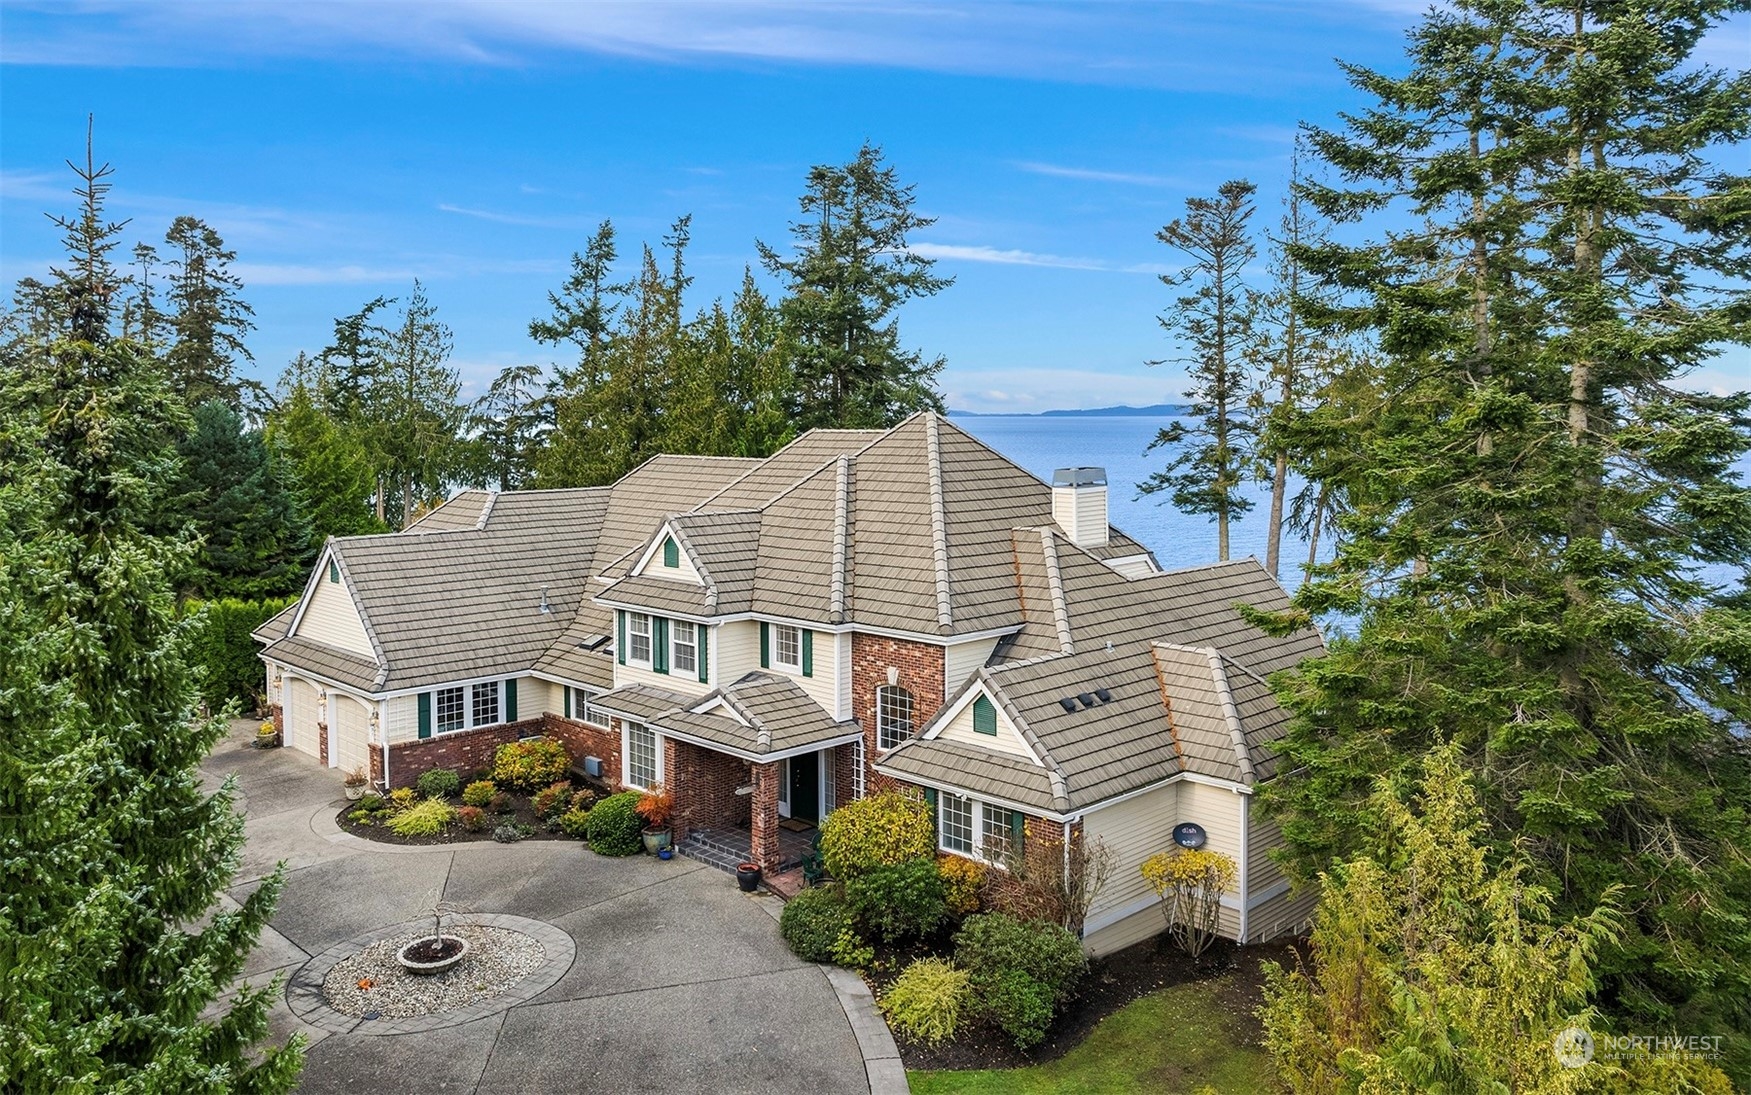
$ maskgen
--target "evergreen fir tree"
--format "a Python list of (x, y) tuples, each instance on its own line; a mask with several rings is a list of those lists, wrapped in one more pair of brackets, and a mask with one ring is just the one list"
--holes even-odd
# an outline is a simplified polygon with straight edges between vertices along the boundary
[(469, 479), (474, 485), (503, 490), (525, 489), (533, 484), (536, 464), (546, 430), (546, 398), (541, 385), (543, 370), (537, 365), (507, 366), (494, 380), (485, 394), (473, 404), (464, 429), (469, 433)]
[(175, 512), (201, 537), (187, 591), (202, 598), (233, 597), (248, 599), (292, 593), (300, 589), (316, 548), (310, 521), (300, 505), (291, 468), (278, 450), (266, 444), (260, 431), (246, 429), (240, 414), (215, 398), (195, 408), (192, 432), (179, 443), (182, 471), (174, 491)]
[(371, 457), (359, 435), (344, 426), (319, 400), (321, 385), (298, 381), (285, 392), (278, 407), (268, 416), (263, 438), (276, 457), (290, 467), (299, 509), (310, 522), (312, 544), (322, 544), (329, 537), (380, 533), (388, 530), (374, 515), (373, 502), (377, 479)]
[(460, 375), (447, 365), (453, 338), (416, 279), (412, 295), (393, 326), (366, 326), (360, 353), (366, 376), (361, 412), (366, 438), (379, 459), (380, 509), (388, 496), (399, 495), (401, 505), (396, 524), (404, 528), (414, 517), (416, 510), (435, 499), (461, 464), (460, 432), (467, 411), (460, 401)]
[(1218, 560), (1229, 559), (1230, 526), (1254, 505), (1241, 491), (1249, 471), (1255, 427), (1248, 412), (1249, 375), (1246, 360), (1252, 345), (1258, 295), (1242, 280), (1243, 269), (1257, 254), (1248, 232), (1255, 186), (1242, 179), (1223, 183), (1215, 198), (1187, 198), (1187, 215), (1166, 225), (1156, 237), (1190, 259), (1182, 272), (1160, 275), (1164, 285), (1193, 287), (1158, 322), (1185, 345), (1187, 369), (1192, 425), (1177, 421), (1160, 431), (1147, 450), (1175, 450), (1165, 469), (1154, 473), (1137, 486), (1141, 495), (1167, 492), (1174, 506), (1184, 513), (1208, 516), (1217, 526)]
[(784, 282), (787, 295), (778, 305), (794, 350), (797, 427), (874, 428), (890, 426), (918, 410), (943, 410), (935, 378), (946, 362), (902, 349), (894, 311), (907, 300), (935, 295), (954, 281), (932, 273), (933, 261), (906, 249), (908, 236), (936, 222), (914, 212), (914, 187), (900, 185), (896, 169), (883, 163), (880, 148), (865, 144), (852, 162), (843, 166), (820, 165), (812, 169), (799, 207), (803, 218), (791, 225), (794, 251), (788, 259), (764, 244), (758, 245), (763, 265)]
[(242, 282), (228, 269), (235, 257), (214, 229), (197, 219), (187, 215), (175, 218), (164, 240), (175, 249), (168, 264), (171, 271), (167, 292), (170, 309), (165, 322), (169, 345), (165, 355), (177, 390), (192, 408), (215, 398), (237, 407), (242, 389), (234, 372), (238, 360), (254, 361), (242, 339), (254, 329), (252, 308), (240, 297)]
[(1354, 616), (1356, 630), (1282, 686), (1295, 718), (1284, 746), (1289, 771), (1265, 793), (1305, 874), (1357, 847), (1373, 818), (1367, 799), (1372, 776), (1409, 777), (1428, 746), (1454, 742), (1480, 791), (1491, 838), (1520, 842), (1560, 914), (1584, 913), (1615, 885), (1628, 895), (1622, 936), (1599, 952), (1600, 1006), (1618, 1028), (1726, 1034), (1729, 1072), (1751, 1083), (1751, 755), (1744, 750), (1751, 615), (1698, 569), (1709, 563), (1743, 574), (1751, 563), (1751, 496), (1731, 468), (1751, 446), (1751, 396), (1688, 393), (1684, 374), (1728, 344), (1751, 344), (1749, 181), (1710, 159), (1751, 134), (1751, 75), (1709, 71), (1690, 56), (1699, 38), (1739, 4), (1689, 0), (1649, 6), (1590, 0), (1464, 0), (1428, 16), (1411, 37), (1412, 71), (1400, 78), (1352, 67), (1351, 79), (1379, 105), (1312, 139), (1342, 181), (1304, 191), (1325, 213), (1357, 217), (1391, 205), (1421, 213), (1426, 229), (1366, 247), (1312, 249), (1308, 262), (1352, 298), (1331, 315), (1377, 340), (1381, 402), (1317, 449), (1351, 454), (1317, 469), (1350, 494), (1341, 551), (1295, 599), (1302, 613)]
[(0, 1075), (7, 1089), (23, 1092), (273, 1092), (290, 1090), (301, 1064), (302, 1040), (262, 1049), (274, 986), (245, 988), (205, 1019), (202, 1014), (232, 986), (276, 902), (284, 875), (276, 871), (233, 911), (219, 912), (203, 928), (190, 927), (214, 910), (237, 865), (244, 834), (230, 784), (213, 794), (203, 791), (197, 766), (224, 732), (223, 721), (195, 718), (195, 688), (166, 575), (184, 566), (192, 546), (182, 537), (154, 535), (176, 467), (175, 443), (187, 420), (161, 363), (137, 343), (110, 338), (115, 284), (107, 259), (117, 227), (102, 218), (105, 167), (80, 170), (83, 213), (67, 222), (69, 263), (54, 273), (55, 337), (10, 339), (0, 355), (0, 727), (0, 985)]

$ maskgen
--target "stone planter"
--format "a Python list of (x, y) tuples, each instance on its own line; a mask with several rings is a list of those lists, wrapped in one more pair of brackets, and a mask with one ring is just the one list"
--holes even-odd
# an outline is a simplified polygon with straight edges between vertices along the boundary
[(359, 800), (364, 794), (368, 785), (363, 783), (359, 784), (345, 784), (344, 788), (346, 796), (349, 800)]
[(758, 864), (750, 862), (745, 862), (738, 865), (736, 873), (737, 885), (742, 892), (751, 893), (758, 889), (762, 876), (762, 871)]
[(647, 854), (656, 855), (662, 850), (672, 846), (670, 830), (664, 829), (658, 829), (646, 828), (641, 835), (644, 848)]
[[(397, 952), (397, 962), (411, 974), (426, 975), (441, 973), (458, 965), (468, 955), (469, 947), (467, 940), (454, 936), (422, 937), (407, 944)], [(424, 951), (437, 953), (420, 953)]]

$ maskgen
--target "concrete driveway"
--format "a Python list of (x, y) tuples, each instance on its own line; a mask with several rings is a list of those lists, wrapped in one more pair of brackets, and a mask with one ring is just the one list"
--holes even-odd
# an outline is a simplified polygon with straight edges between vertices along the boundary
[(742, 895), (729, 875), (684, 859), (601, 858), (570, 842), (479, 843), (418, 849), (371, 843), (340, 832), (331, 821), (342, 800), (339, 774), (291, 750), (258, 751), (249, 746), (254, 723), (239, 723), (203, 766), (210, 783), (235, 773), (249, 839), (230, 896), (240, 899), (283, 858), (290, 873), (277, 913), (245, 970), (245, 980), (259, 984), (279, 972), (291, 978), (314, 957), (356, 936), (426, 915), (440, 897), (474, 912), (511, 914), (550, 924), (572, 937), (576, 952), (550, 987), (495, 1014), (429, 1031), (392, 1033), (366, 1022), (315, 1025), (299, 1019), (282, 994), (273, 1014), (276, 1037), (302, 1030), (311, 1040), (301, 1091), (541, 1093), (545, 1092), (867, 1092), (900, 1069), (872, 1049), (871, 1009), (842, 992), (845, 980), (791, 955), (778, 934), (768, 899)]

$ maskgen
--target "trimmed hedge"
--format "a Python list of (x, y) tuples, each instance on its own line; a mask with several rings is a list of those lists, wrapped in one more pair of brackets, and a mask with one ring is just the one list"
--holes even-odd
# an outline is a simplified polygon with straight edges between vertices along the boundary
[(913, 962), (900, 975), (879, 1002), (879, 1008), (891, 1026), (914, 1041), (928, 1045), (937, 1045), (954, 1037), (970, 998), (970, 979), (966, 972), (955, 968), (946, 958), (923, 958)]
[(845, 883), (846, 901), (861, 926), (888, 941), (926, 935), (948, 918), (943, 882), (934, 859), (922, 858), (895, 865), (879, 867), (857, 875)]
[(854, 917), (842, 896), (835, 887), (818, 887), (804, 890), (785, 904), (779, 922), (781, 935), (794, 953), (805, 961), (835, 963), (842, 933), (855, 934)]
[(186, 657), (197, 670), (202, 701), (215, 712), (234, 699), (247, 711), (253, 711), (266, 686), (264, 663), (259, 658), (260, 646), (249, 634), (294, 601), (293, 597), (248, 600), (232, 598), (185, 602), (180, 611), (189, 627)]
[(587, 821), (587, 838), (592, 851), (604, 856), (623, 856), (637, 854), (642, 850), (642, 831), (645, 823), (635, 810), (640, 796), (639, 792), (622, 792), (603, 799), (589, 811)]
[(452, 770), (440, 768), (435, 768), (422, 773), (416, 781), (416, 787), (420, 794), (428, 798), (449, 798), (455, 794), (460, 784), (460, 777)]
[(844, 804), (833, 811), (820, 827), (819, 848), (825, 868), (836, 878), (844, 881), (876, 868), (934, 856), (935, 833), (928, 806), (923, 801), (895, 792), (884, 792)]
[(1087, 959), (1076, 937), (1058, 924), (1042, 921), (1022, 921), (1001, 912), (969, 916), (955, 937), (955, 962), (971, 976), (976, 1008), (1009, 1035), (1018, 1047), (1024, 1048), (1040, 1042), (1057, 1008), (1069, 998), (1087, 968)]

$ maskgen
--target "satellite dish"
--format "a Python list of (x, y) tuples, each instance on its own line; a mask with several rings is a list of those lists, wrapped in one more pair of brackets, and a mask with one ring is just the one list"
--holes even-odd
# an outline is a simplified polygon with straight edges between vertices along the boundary
[(1174, 841), (1178, 846), (1190, 849), (1196, 849), (1202, 847), (1206, 842), (1206, 833), (1202, 827), (1194, 823), (1182, 823), (1174, 828), (1172, 836)]

